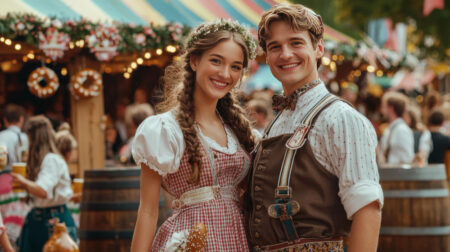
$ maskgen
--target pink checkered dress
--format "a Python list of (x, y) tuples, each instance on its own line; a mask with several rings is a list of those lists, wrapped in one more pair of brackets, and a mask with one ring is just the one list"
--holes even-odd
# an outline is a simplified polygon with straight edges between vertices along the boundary
[[(173, 214), (163, 223), (155, 237), (153, 244), (153, 251), (164, 251), (167, 242), (175, 232), (179, 232), (183, 230), (190, 229), (195, 224), (200, 222), (205, 224), (208, 230), (205, 251), (249, 251), (244, 225), (244, 219), (237, 201), (228, 198), (221, 198), (197, 204), (174, 210)], [(228, 154), (212, 148), (203, 148), (202, 170), (199, 185), (188, 184), (186, 180), (190, 175), (191, 169), (188, 164), (186, 151), (181, 160), (179, 170), (172, 174), (168, 174), (163, 180), (163, 184), (166, 190), (175, 197), (178, 198), (185, 192), (201, 187), (217, 185), (230, 188), (235, 196), (235, 198), (239, 198), (239, 184), (247, 174), (250, 161), (248, 154), (239, 147), (234, 154)], [(203, 142), (202, 147), (206, 144)]]

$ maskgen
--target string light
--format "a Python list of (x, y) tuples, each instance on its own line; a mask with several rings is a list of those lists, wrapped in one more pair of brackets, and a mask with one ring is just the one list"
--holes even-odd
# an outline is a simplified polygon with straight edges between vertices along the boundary
[(376, 75), (379, 77), (383, 76), (383, 71), (382, 70), (378, 70), (377, 72), (376, 70)]
[(0, 42), (4, 42), (5, 40), (5, 38), (4, 37), (0, 37)]
[(16, 48), (14, 49), (18, 51), (21, 50), (21, 48), (22, 48), (20, 44), (15, 44), (14, 48)]
[(335, 70), (336, 72), (336, 64), (333, 60), (330, 64), (330, 70), (334, 72)]
[(368, 65), (367, 67), (367, 71), (371, 73), (373, 73), (375, 71), (375, 67), (371, 65)]
[(35, 56), (33, 52), (31, 50), (27, 55), (28, 58), (32, 60), (36, 57)]
[(328, 66), (330, 63), (331, 62), (329, 58), (327, 57), (322, 57), (322, 59), (321, 60), (323, 65)]
[(150, 59), (151, 57), (151, 53), (150, 52), (146, 52), (144, 55), (144, 56), (146, 59)]
[(344, 60), (344, 56), (343, 55), (339, 55), (338, 59), (339, 57), (339, 61), (343, 61)]
[(162, 49), (158, 48), (156, 51), (157, 56), (158, 55), (161, 55), (162, 53)]
[(175, 53), (177, 49), (173, 45), (169, 45), (166, 47), (166, 51), (170, 53)]
[(69, 44), (69, 48), (72, 49), (76, 46), (75, 45), (74, 42), (70, 42)]
[(133, 69), (130, 67), (128, 67), (127, 70), (128, 73), (132, 73)]
[(136, 62), (132, 62), (130, 66), (132, 67), (130, 68), (136, 69), (137, 67), (137, 63)]
[(358, 77), (361, 76), (361, 71), (360, 70), (356, 70), (354, 73), (354, 76)]
[(125, 79), (129, 79), (130, 77), (130, 73), (127, 72), (123, 74), (123, 75)]
[(338, 58), (338, 56), (336, 55), (332, 55), (332, 60), (336, 61)]
[(63, 67), (61, 70), (61, 74), (62, 76), (66, 76), (68, 72), (67, 68)]
[(139, 65), (143, 64), (144, 60), (142, 58), (138, 58), (136, 61), (138, 65), (139, 63)]
[(10, 46), (12, 43), (13, 42), (9, 39), (6, 39), (5, 42), (6, 45)]

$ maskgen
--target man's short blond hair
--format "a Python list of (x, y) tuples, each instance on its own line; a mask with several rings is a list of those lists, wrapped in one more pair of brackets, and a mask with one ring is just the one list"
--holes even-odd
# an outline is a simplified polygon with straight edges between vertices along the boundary
[(270, 35), (270, 26), (273, 22), (280, 21), (288, 23), (291, 27), (293, 31), (300, 31), (304, 30), (308, 31), (314, 48), (320, 40), (323, 39), (323, 35), (324, 29), (322, 20), (320, 16), (310, 9), (300, 4), (290, 4), (285, 3), (281, 4), (275, 5), (273, 7), (263, 13), (261, 20), (258, 26), (258, 34), (259, 44), (266, 53), (266, 41)]

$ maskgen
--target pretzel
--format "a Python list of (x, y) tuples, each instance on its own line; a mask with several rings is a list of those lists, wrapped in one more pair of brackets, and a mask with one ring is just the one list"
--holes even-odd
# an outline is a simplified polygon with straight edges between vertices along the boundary
[(77, 98), (83, 98), (81, 99), (87, 98), (94, 97), (100, 94), (103, 86), (102, 81), (102, 77), (99, 72), (92, 69), (84, 69), (76, 74), (76, 75), (72, 77), (70, 85), (70, 89), (73, 95)]
[[(55, 94), (57, 89), (59, 88), (59, 81), (57, 76), (54, 71), (49, 68), (45, 67), (39, 67), (31, 72), (27, 82), (30, 92), (34, 95), (40, 98), (47, 98)], [(45, 85), (41, 85), (42, 81), (45, 81)]]
[(208, 232), (205, 224), (201, 223), (197, 223), (197, 224), (193, 226), (189, 232), (185, 249), (186, 252), (192, 252), (203, 251), (204, 248), (206, 243), (207, 232)]

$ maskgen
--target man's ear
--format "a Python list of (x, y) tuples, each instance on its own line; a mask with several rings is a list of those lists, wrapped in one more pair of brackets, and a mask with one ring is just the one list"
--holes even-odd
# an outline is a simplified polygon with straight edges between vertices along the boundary
[(323, 39), (321, 39), (317, 42), (316, 49), (316, 59), (321, 59), (324, 54), (324, 50)]
[(190, 58), (190, 65), (191, 69), (195, 72), (197, 70), (198, 62), (199, 60), (197, 56), (193, 55)]

